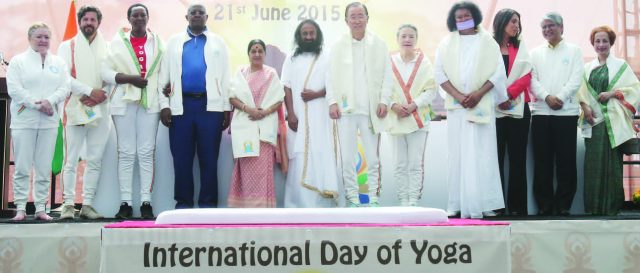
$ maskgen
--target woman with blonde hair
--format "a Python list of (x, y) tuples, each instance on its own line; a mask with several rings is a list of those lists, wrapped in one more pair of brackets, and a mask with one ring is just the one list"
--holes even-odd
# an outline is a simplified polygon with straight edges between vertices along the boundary
[(56, 105), (64, 100), (69, 92), (69, 74), (65, 61), (49, 52), (51, 32), (49, 27), (43, 23), (35, 23), (29, 28), (28, 33), (29, 48), (24, 52), (15, 56), (11, 61), (6, 74), (8, 93), (11, 98), (10, 112), (12, 117), (10, 125), (15, 166), (13, 181), (14, 203), (17, 208), (16, 216), (11, 220), (21, 221), (26, 219), (26, 207), (30, 185), (30, 175), (33, 167), (36, 171), (33, 183), (33, 199), (36, 207), (34, 219), (49, 221), (53, 219), (45, 211), (51, 180), (52, 162), (59, 123), (59, 116)]

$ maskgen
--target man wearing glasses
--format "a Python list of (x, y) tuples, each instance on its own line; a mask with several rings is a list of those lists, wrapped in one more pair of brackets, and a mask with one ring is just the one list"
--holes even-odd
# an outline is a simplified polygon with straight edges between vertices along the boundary
[[(543, 17), (541, 23), (542, 34), (548, 42), (532, 50), (531, 55), (533, 70), (531, 88), (535, 98), (532, 104), (532, 137), (534, 157), (534, 194), (539, 210), (539, 215), (549, 215), (554, 214), (568, 216), (576, 189), (577, 179), (576, 156), (577, 121), (579, 113), (579, 105), (576, 95), (581, 83), (581, 77), (583, 70), (582, 51), (575, 45), (567, 42), (562, 38), (564, 27), (562, 18), (558, 13), (550, 12)], [(557, 187), (554, 193), (554, 166), (557, 180)]]
[(384, 121), (390, 103), (392, 80), (390, 61), (387, 47), (383, 40), (366, 29), (368, 21), (368, 12), (365, 4), (354, 2), (346, 6), (345, 15), (345, 20), (350, 29), (350, 33), (342, 37), (332, 49), (330, 59), (330, 67), (327, 82), (326, 93), (330, 117), (336, 120), (337, 124), (342, 163), (342, 175), (345, 187), (348, 207), (358, 207), (362, 205), (359, 199), (359, 187), (356, 174), (357, 146), (358, 131), (362, 140), (368, 171), (367, 182), (368, 186), (369, 206), (379, 206), (378, 200), (380, 185), (379, 143), (381, 131), (385, 130)]

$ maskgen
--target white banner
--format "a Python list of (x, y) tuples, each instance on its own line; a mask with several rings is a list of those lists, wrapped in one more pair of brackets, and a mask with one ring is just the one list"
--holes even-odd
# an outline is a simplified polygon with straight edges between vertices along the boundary
[(495, 225), (491, 226), (452, 226), (332, 227), (280, 227), (274, 226), (260, 227), (172, 228), (140, 228), (120, 229), (106, 228), (102, 230), (101, 272), (117, 273), (172, 272), (204, 272), (247, 273), (251, 272), (306, 273), (436, 272), (440, 273), (477, 272), (510, 273), (510, 226)]

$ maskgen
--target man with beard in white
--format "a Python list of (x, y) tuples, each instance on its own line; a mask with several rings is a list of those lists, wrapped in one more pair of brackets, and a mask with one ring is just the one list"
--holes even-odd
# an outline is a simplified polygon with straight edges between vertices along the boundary
[(64, 201), (60, 219), (73, 219), (75, 211), (74, 204), (76, 193), (76, 171), (82, 146), (86, 143), (86, 167), (83, 178), (83, 205), (79, 216), (85, 219), (96, 219), (104, 217), (95, 211), (92, 204), (100, 177), (102, 159), (111, 126), (107, 104), (106, 93), (103, 89), (103, 84), (100, 71), (101, 63), (108, 53), (107, 43), (98, 29), (102, 18), (102, 12), (95, 6), (82, 6), (77, 13), (79, 27), (81, 32), (73, 38), (62, 43), (58, 50), (59, 56), (64, 59), (70, 69), (71, 79), (71, 95), (67, 98), (64, 109), (65, 149), (66, 158), (62, 176), (64, 193), (63, 197)]
[(285, 207), (335, 207), (338, 201), (338, 188), (335, 156), (333, 146), (331, 121), (329, 117), (325, 86), (326, 73), (328, 69), (328, 54), (323, 49), (323, 34), (318, 24), (312, 20), (304, 20), (297, 27), (294, 36), (296, 46), (295, 51), (286, 57), (282, 71), (282, 81), (285, 91), (285, 103), (288, 115), (287, 119), (289, 127), (288, 138), (293, 147), (289, 149), (290, 168), (288, 172), (285, 193)]

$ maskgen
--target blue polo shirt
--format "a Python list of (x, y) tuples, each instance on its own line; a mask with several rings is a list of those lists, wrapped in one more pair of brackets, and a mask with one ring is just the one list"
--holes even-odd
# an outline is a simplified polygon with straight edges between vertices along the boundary
[(204, 52), (206, 41), (206, 36), (202, 33), (198, 35), (194, 35), (188, 27), (187, 32), (191, 39), (187, 41), (183, 44), (182, 65), (182, 89), (183, 93), (206, 93), (206, 72), (207, 66), (205, 61)]

